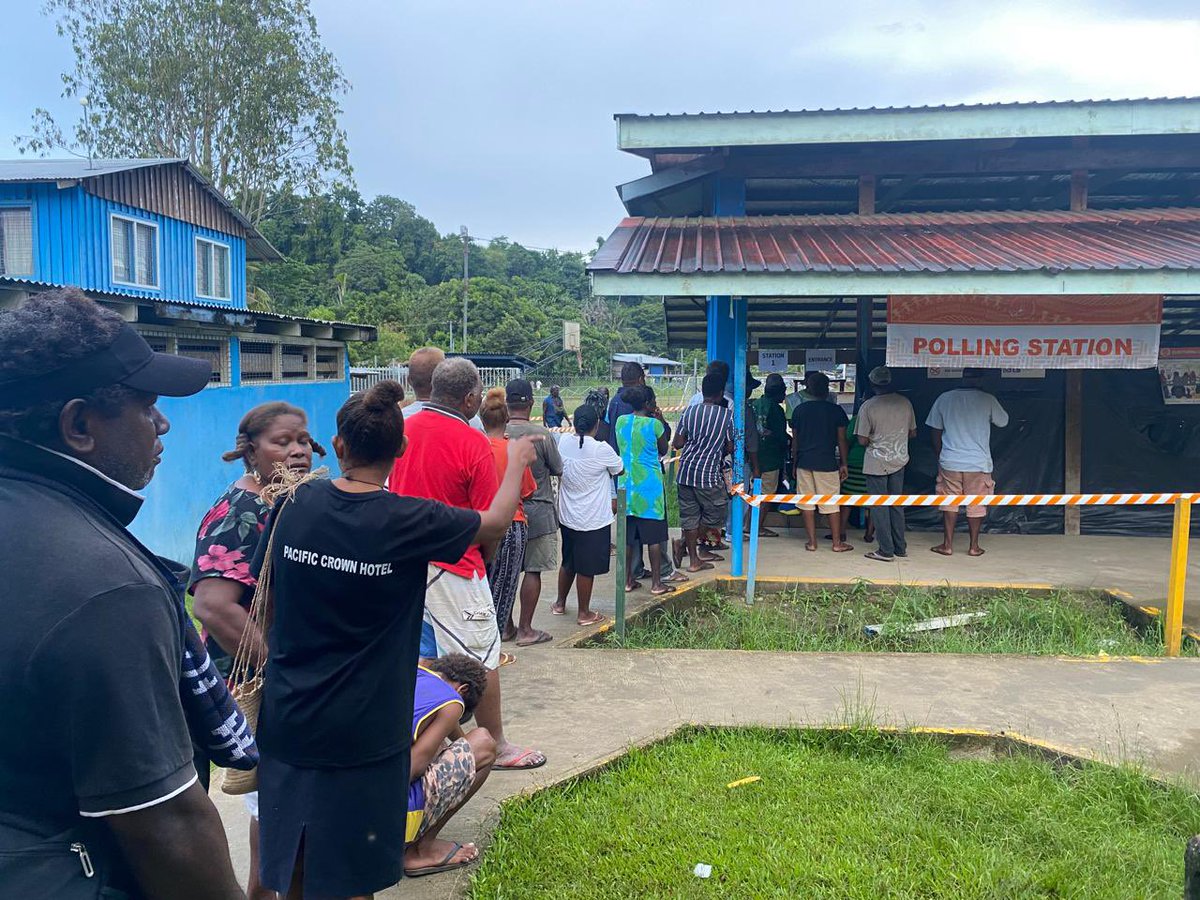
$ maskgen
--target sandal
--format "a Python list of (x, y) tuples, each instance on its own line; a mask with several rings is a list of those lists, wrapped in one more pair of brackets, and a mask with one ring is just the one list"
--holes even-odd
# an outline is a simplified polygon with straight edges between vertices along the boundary
[[(545, 755), (534, 749), (527, 749), (522, 751), (508, 764), (501, 764), (498, 760), (492, 765), (493, 770), (508, 770), (517, 771), (533, 769), (543, 766), (547, 761)], [(534, 761), (527, 762), (530, 758)]]
[(500, 654), (499, 667), (507, 666), (513, 664), (518, 660), (515, 654), (502, 651)]
[(554, 636), (545, 631), (537, 630), (533, 639), (523, 640), (517, 640), (516, 646), (521, 648), (528, 647), (552, 641)]
[(474, 854), (468, 859), (455, 862), (449, 862), (465, 847), (461, 843), (453, 842), (453, 846), (442, 862), (436, 865), (404, 870), (405, 878), (416, 878), (450, 871), (464, 867), (477, 861), (480, 853), (476, 847)]
[(675, 589), (672, 585), (664, 584), (657, 588), (651, 588), (650, 593), (654, 596), (662, 596), (674, 593)]

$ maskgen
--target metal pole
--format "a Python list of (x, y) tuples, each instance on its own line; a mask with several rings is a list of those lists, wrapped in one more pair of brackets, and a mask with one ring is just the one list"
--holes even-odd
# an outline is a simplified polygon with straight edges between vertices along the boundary
[[(733, 465), (733, 483), (746, 485), (745, 422), (747, 390), (747, 301), (743, 298), (731, 298), (730, 316), (733, 320), (733, 351), (732, 370), (734, 386), (734, 405), (735, 445)], [(745, 504), (736, 495), (732, 502), (732, 532), (730, 536), (731, 558), (731, 573), (735, 578), (743, 575), (743, 539), (745, 519)]]
[(463, 284), (461, 344), (463, 353), (467, 353), (467, 328), (468, 306), (469, 270), (469, 236), (467, 226), (460, 226), (460, 233), (463, 243)]
[[(749, 553), (746, 598), (747, 605), (753, 605), (755, 600), (756, 575), (759, 541), (759, 524), (761, 512), (759, 504), (751, 505), (750, 520)], [(762, 489), (762, 483), (760, 478), (754, 479), (751, 494), (756, 495), (761, 495)]]
[(616, 561), (615, 626), (618, 639), (623, 641), (626, 633), (625, 612), (627, 568), (627, 532), (626, 509), (626, 488), (622, 486), (617, 488), (616, 533)]
[(1191, 499), (1181, 497), (1176, 500), (1171, 549), (1165, 628), (1165, 648), (1167, 657), (1179, 656), (1182, 639), (1182, 624), (1185, 596), (1190, 530)]

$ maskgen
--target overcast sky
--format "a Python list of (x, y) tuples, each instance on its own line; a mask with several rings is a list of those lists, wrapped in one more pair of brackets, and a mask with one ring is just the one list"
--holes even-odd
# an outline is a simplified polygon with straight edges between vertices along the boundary
[[(311, 0), (323, 35), (353, 85), (343, 104), (357, 186), (367, 198), (385, 192), (411, 201), (445, 233), (465, 224), (482, 239), (504, 234), (529, 246), (587, 249), (623, 215), (613, 186), (649, 172), (645, 161), (617, 152), (612, 114), (927, 104), (988, 101), (1200, 95), (1200, 27), (1194, 0), (976, 3), (963, 0), (862, 2), (662, 0), (437, 2), (400, 0)], [(69, 49), (34, 0), (6, 0), (6, 77), (0, 80), (0, 156), (15, 156), (11, 138), (27, 130), (30, 110), (39, 105), (75, 113), (59, 99), (60, 73), (71, 66)]]

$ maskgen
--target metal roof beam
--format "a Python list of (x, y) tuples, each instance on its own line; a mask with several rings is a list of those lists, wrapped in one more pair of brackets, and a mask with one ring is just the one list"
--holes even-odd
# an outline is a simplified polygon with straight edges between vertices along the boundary
[(593, 272), (593, 293), (602, 296), (698, 296), (721, 295), (740, 297), (769, 296), (873, 296), (897, 294), (1139, 294), (1150, 293), (1177, 294), (1200, 294), (1200, 270), (1127, 270), (1105, 271), (1086, 270), (1055, 272), (1046, 271), (907, 273), (868, 272), (828, 273), (823, 272), (779, 273), (756, 273), (734, 272), (657, 274)]
[(1047, 103), (1020, 103), (949, 107), (727, 113), (663, 116), (617, 115), (618, 147), (629, 152), (711, 147), (978, 139), (1200, 133), (1200, 97), (1156, 100), (1118, 100)]

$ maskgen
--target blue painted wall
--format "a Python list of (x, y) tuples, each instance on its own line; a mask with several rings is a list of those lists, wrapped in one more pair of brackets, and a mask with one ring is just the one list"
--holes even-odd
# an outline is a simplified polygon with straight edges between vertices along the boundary
[(190, 398), (162, 398), (158, 406), (171, 422), (171, 429), (164, 437), (165, 452), (152, 483), (145, 489), (146, 502), (130, 529), (140, 540), (159, 554), (191, 565), (196, 531), (203, 516), (226, 487), (243, 473), (242, 464), (222, 462), (221, 455), (235, 446), (238, 421), (251, 407), (265, 402), (281, 400), (298, 406), (307, 412), (311, 432), (330, 454), (323, 463), (315, 458), (314, 465), (328, 464), (336, 471), (332, 450), (336, 413), (350, 393), (348, 381), (334, 382), (260, 385), (244, 387), (209, 388)]
[[(0, 204), (29, 203), (33, 206), (34, 250), (34, 271), (31, 280), (60, 285), (75, 285), (87, 289), (128, 296), (224, 303), (237, 308), (246, 307), (246, 248), (244, 239), (100, 198), (85, 191), (82, 186), (60, 189), (53, 183), (0, 184)], [(110, 216), (114, 213), (158, 225), (159, 257), (159, 287), (152, 289), (114, 284), (111, 275)], [(197, 297), (195, 289), (195, 237), (208, 237), (230, 246), (230, 301), (221, 301)]]

